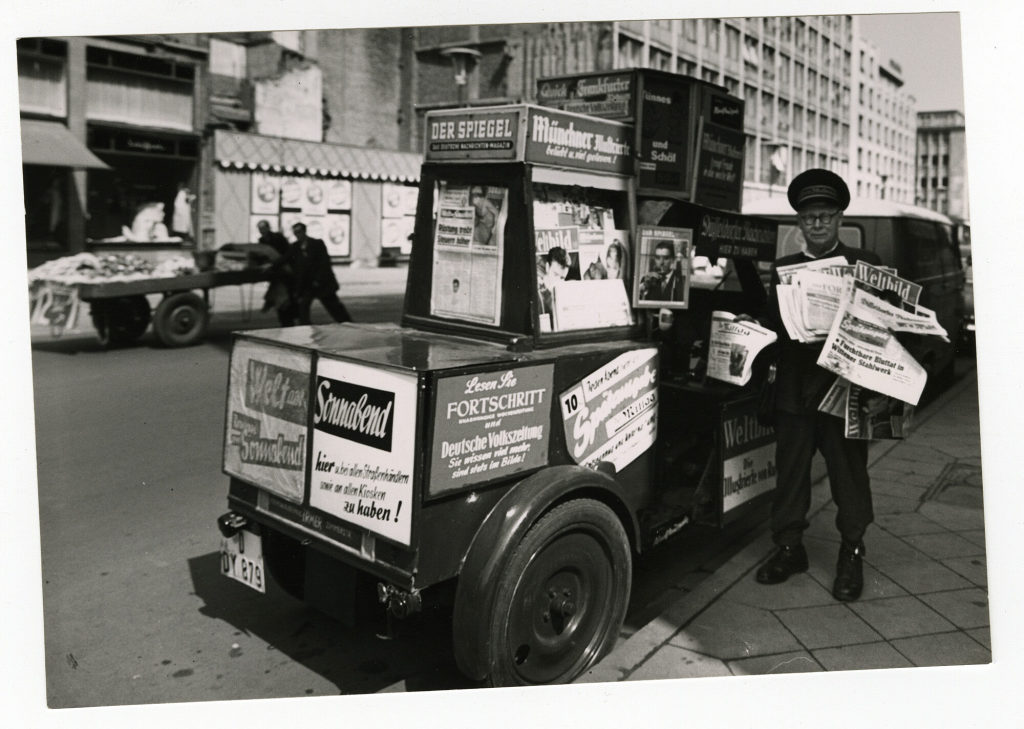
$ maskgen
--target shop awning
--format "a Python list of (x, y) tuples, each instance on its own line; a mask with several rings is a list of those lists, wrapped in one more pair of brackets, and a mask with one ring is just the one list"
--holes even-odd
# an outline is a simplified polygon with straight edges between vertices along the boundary
[(218, 129), (215, 134), (215, 158), (220, 167), (300, 174), (318, 174), (322, 176), (397, 182), (418, 182), (422, 158), (420, 154), (288, 139)]
[(110, 169), (107, 165), (98, 158), (61, 123), (53, 121), (21, 119), (21, 133), (23, 164), (85, 168)]

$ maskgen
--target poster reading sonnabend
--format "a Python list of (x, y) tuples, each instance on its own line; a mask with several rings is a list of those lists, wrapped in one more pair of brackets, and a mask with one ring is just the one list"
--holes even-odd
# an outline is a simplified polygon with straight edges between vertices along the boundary
[(438, 381), (431, 463), (431, 488), (434, 493), (487, 481), (547, 465), (550, 429), (553, 365), (548, 364), (507, 370), (443, 378)]
[(260, 486), (290, 501), (300, 503), (303, 497), (307, 444), (307, 420), (311, 359), (310, 354), (240, 339), (236, 344), (231, 355), (224, 461), (224, 472)]
[(652, 446), (657, 435), (658, 393), (657, 370), (657, 349), (649, 348), (623, 353), (585, 377), (576, 385), (561, 393), (560, 403), (569, 455), (578, 464), (594, 468), (602, 462), (610, 462), (620, 471)]
[(318, 361), (312, 403), (312, 454), (309, 505), (341, 519), (406, 545), (410, 544), (417, 392), (415, 377), (346, 362), (323, 358)]

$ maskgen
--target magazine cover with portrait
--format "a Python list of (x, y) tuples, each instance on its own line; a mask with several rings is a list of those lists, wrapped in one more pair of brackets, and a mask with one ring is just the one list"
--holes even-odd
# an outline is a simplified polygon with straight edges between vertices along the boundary
[(689, 229), (647, 226), (640, 226), (637, 233), (639, 254), (633, 284), (633, 306), (643, 308), (658, 308), (681, 309), (687, 308), (690, 284), (689, 275), (689, 260), (693, 237), (693, 231)]

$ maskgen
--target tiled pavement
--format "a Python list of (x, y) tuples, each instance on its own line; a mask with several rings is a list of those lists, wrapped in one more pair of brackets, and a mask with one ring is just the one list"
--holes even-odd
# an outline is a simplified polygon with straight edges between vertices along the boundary
[(763, 586), (752, 579), (755, 568), (773, 549), (767, 531), (612, 652), (579, 681), (590, 682), (950, 665), (983, 664), (991, 661), (980, 455), (980, 434), (976, 375), (973, 369), (925, 410), (907, 441), (872, 443), (869, 459), (876, 517), (866, 536), (865, 587), (861, 600), (851, 603), (835, 602), (830, 593), (839, 541), (826, 479), (814, 485), (811, 524), (805, 538), (811, 569), (781, 585)]

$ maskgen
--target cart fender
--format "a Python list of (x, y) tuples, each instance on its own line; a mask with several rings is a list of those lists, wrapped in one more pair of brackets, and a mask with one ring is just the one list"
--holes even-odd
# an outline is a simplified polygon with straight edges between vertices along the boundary
[(497, 584), (509, 555), (533, 524), (556, 504), (574, 498), (591, 498), (606, 503), (619, 517), (634, 549), (637, 545), (638, 525), (621, 492), (621, 486), (609, 474), (577, 466), (566, 465), (542, 469), (513, 486), (498, 502), (483, 521), (463, 559), (457, 584), (453, 618), (453, 638), (455, 658), (460, 670), (475, 680), (484, 680), (488, 671), (487, 618), (492, 612)]

